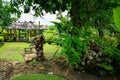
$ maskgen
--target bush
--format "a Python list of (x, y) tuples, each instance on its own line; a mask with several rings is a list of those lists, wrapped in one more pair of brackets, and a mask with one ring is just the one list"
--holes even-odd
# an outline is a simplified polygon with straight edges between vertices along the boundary
[(7, 41), (8, 37), (8, 35), (6, 31), (7, 30), (3, 30), (3, 31), (0, 35), (1, 36), (5, 37), (4, 38), (4, 41)]
[[(107, 54), (108, 55), (107, 60), (109, 60), (105, 62), (108, 63), (105, 65), (108, 65), (112, 67), (113, 67), (112, 71), (114, 74), (118, 74), (120, 69), (119, 65), (120, 67), (120, 51), (119, 47), (117, 47), (119, 44), (117, 40), (118, 39), (113, 38), (115, 37), (109, 37), (111, 38), (106, 38), (110, 40), (105, 40), (104, 50), (103, 51), (102, 50), (103, 54)], [(108, 67), (106, 68), (104, 69), (106, 69), (110, 68)], [(104, 67), (103, 66), (103, 68), (104, 68)]]
[(50, 27), (49, 28), (49, 29), (44, 31), (43, 34), (46, 42), (47, 40), (48, 44), (50, 41), (50, 43), (54, 42), (54, 40), (60, 36), (58, 36), (58, 32), (56, 28), (57, 27), (52, 27), (54, 26)]
[(14, 38), (10, 38), (6, 41), (11, 42), (15, 41), (12, 39)]
[(4, 37), (2, 36), (0, 36), (0, 42), (4, 42)]
[[(98, 29), (97, 29), (93, 27), (88, 27), (74, 28), (70, 21), (64, 17), (58, 17), (58, 19), (62, 22), (54, 22), (57, 27), (59, 32), (59, 37), (60, 35), (61, 39), (57, 39), (58, 43), (60, 41), (62, 45), (62, 48), (61, 53), (66, 54), (69, 65), (71, 67), (78, 70), (82, 70), (90, 72), (93, 70), (94, 73), (98, 71), (101, 75), (114, 74), (119, 74), (120, 68), (120, 41), (119, 43), (120, 38), (120, 34), (119, 33), (116, 35), (111, 34), (109, 30), (103, 30), (104, 32), (104, 38), (101, 39), (99, 35)], [(92, 54), (88, 51), (92, 50), (93, 51)], [(86, 56), (91, 58), (92, 59), (86, 58), (86, 57)], [(96, 57), (93, 56), (97, 55)], [(91, 42), (94, 41), (94, 43)], [(93, 46), (94, 48), (94, 49), (92, 48)], [(95, 51), (95, 55), (94, 54)], [(62, 35), (63, 34), (65, 35)]]

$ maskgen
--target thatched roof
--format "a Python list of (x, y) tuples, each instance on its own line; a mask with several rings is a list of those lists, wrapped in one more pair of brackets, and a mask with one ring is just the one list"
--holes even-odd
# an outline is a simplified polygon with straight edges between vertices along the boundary
[(47, 26), (45, 25), (41, 25), (40, 28), (34, 25), (33, 22), (16, 22), (12, 23), (9, 27), (8, 25), (7, 29), (19, 29), (32, 30), (42, 30), (47, 29)]
[(49, 26), (45, 25), (40, 25), (40, 30), (48, 29), (46, 28)]

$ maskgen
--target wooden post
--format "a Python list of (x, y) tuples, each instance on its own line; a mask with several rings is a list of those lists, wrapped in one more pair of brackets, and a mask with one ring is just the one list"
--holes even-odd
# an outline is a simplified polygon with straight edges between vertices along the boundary
[(25, 41), (27, 41), (27, 30), (25, 30)]
[(36, 30), (34, 30), (34, 38), (36, 35)]
[(39, 30), (38, 28), (39, 32), (39, 36), (40, 34), (40, 20), (39, 23)]
[(29, 30), (29, 41), (31, 37), (31, 30)]
[(17, 33), (15, 28), (14, 31), (14, 41), (16, 41)]
[(29, 41), (29, 30), (27, 30), (27, 41)]
[(11, 29), (8, 29), (10, 30), (10, 39), (11, 37), (11, 32), (12, 34)]
[(19, 42), (20, 40), (20, 28), (19, 30)]
[(28, 31), (28, 41), (29, 41), (31, 36), (30, 31), (29, 29)]

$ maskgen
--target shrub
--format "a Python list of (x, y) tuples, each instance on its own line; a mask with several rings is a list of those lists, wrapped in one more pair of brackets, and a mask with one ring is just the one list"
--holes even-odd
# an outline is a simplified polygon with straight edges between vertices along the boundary
[(7, 42), (8, 41), (9, 42), (13, 42), (14, 41), (13, 38), (8, 38)]
[(66, 19), (68, 18), (62, 17), (60, 15), (59, 19), (62, 21), (60, 23), (54, 22), (58, 29), (59, 33), (60, 39), (57, 39), (59, 43), (60, 40), (60, 46), (62, 43), (62, 48), (61, 53), (67, 54), (66, 55), (68, 60), (68, 64), (69, 64), (71, 68), (78, 68), (80, 63), (82, 60), (82, 56), (88, 53), (88, 46), (90, 43), (90, 36), (91, 32), (88, 30), (84, 28), (76, 29), (77, 28), (73, 29), (73, 25), (70, 20)]
[(2, 36), (0, 36), (0, 42), (4, 42), (4, 37)]
[(6, 31), (7, 30), (3, 30), (3, 31), (0, 35), (1, 36), (5, 37), (4, 38), (4, 41), (7, 41), (8, 37), (8, 35)]
[[(114, 74), (117, 74), (119, 72), (120, 69), (119, 66), (120, 66), (120, 49), (117, 47), (117, 44), (119, 45), (118, 43), (116, 43), (116, 41), (112, 39), (109, 39), (109, 43), (108, 42), (104, 42), (107, 43), (107, 45), (105, 45), (104, 50), (102, 51), (103, 52), (103, 54), (107, 54), (108, 56), (107, 58), (108, 61), (106, 61), (107, 63), (106, 66), (108, 65), (110, 66), (113, 67), (112, 71)], [(105, 69), (107, 70), (109, 67), (107, 67)], [(104, 62), (103, 62), (104, 63)], [(103, 68), (104, 68), (104, 67)]]
[(43, 33), (45, 40), (46, 41), (52, 43), (50, 42), (54, 42), (54, 40), (60, 36), (58, 36), (58, 32), (56, 28), (56, 27), (51, 26), (51, 28), (50, 26), (47, 30), (46, 29)]
[[(57, 39), (58, 43), (60, 41), (62, 44), (62, 48), (61, 53), (62, 53), (66, 54), (70, 67), (77, 69), (78, 69), (83, 66), (83, 69), (87, 69), (87, 68), (91, 70), (92, 69), (99, 71), (98, 72), (100, 71), (104, 74), (102, 75), (110, 74), (114, 73), (118, 73), (120, 69), (120, 43), (118, 44), (120, 37), (120, 36), (115, 37), (115, 35), (113, 36), (111, 36), (111, 33), (107, 30), (105, 28), (104, 32), (104, 36), (105, 35), (103, 39), (101, 39), (98, 33), (98, 29), (92, 27), (88, 27), (74, 28), (70, 21), (64, 17), (59, 17), (60, 21), (61, 21), (60, 23), (56, 22), (54, 22), (55, 24), (58, 28), (60, 39)], [(92, 51), (96, 53), (97, 57), (96, 58), (92, 57), (95, 60), (88, 60), (90, 64), (89, 65), (85, 64), (82, 65), (82, 62), (87, 62), (83, 59), (89, 54), (88, 51), (90, 46), (91, 48), (91, 41), (94, 41), (96, 44), (95, 48), (99, 50), (97, 51), (96, 52), (93, 48)], [(105, 70), (105, 74), (104, 73)], [(63, 34), (65, 35), (62, 35)], [(90, 56), (91, 58), (91, 55)]]

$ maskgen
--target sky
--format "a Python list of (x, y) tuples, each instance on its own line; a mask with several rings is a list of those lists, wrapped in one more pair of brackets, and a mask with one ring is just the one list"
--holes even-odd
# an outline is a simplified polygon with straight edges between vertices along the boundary
[(43, 15), (45, 16), (39, 17), (35, 17), (30, 14), (31, 13), (25, 14), (27, 13), (22, 13), (22, 14), (19, 20), (18, 21), (22, 22), (26, 21), (27, 22), (31, 21), (35, 23), (35, 24), (39, 24), (39, 20), (40, 22), (40, 24), (43, 25), (52, 25), (54, 24), (50, 22), (53, 21), (59, 21), (56, 19), (56, 15), (54, 14), (50, 14), (50, 13)]
[[(27, 22), (31, 21), (35, 23), (33, 24), (39, 24), (39, 20), (40, 22), (40, 24), (43, 25), (54, 25), (54, 24), (50, 22), (52, 21), (60, 21), (56, 19), (56, 14), (52, 14), (48, 13), (41, 17), (37, 17), (33, 16), (34, 12), (31, 8), (30, 13), (26, 14), (27, 13), (22, 13), (20, 19), (17, 20), (21, 22), (27, 21), (25, 22)], [(66, 14), (67, 16), (67, 11), (66, 11), (62, 13), (64, 17)], [(20, 7), (21, 10), (23, 10), (23, 7)], [(8, 2), (11, 0), (5, 0), (3, 1), (8, 1)]]
[[(25, 14), (27, 13), (22, 13), (22, 14), (19, 20), (18, 21), (22, 22), (26, 21), (27, 22), (31, 21), (35, 23), (35, 24), (39, 24), (39, 20), (40, 22), (40, 24), (43, 25), (53, 25), (55, 24), (51, 23), (51, 21), (55, 21), (59, 22), (60, 21), (55, 18), (57, 17), (56, 14), (52, 14), (48, 13), (41, 17), (36, 17), (31, 14), (32, 13)], [(62, 13), (64, 17), (67, 13), (67, 11), (66, 11)]]

